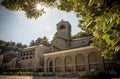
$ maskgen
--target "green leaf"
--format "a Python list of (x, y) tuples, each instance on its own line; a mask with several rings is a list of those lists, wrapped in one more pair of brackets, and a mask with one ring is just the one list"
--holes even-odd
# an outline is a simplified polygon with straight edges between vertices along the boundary
[(104, 34), (102, 38), (105, 40), (108, 40), (110, 37), (110, 35), (108, 34)]
[(103, 21), (103, 31), (105, 32), (107, 28), (106, 25), (105, 21), (104, 23)]
[(88, 6), (92, 6), (94, 4), (94, 0), (89, 0)]

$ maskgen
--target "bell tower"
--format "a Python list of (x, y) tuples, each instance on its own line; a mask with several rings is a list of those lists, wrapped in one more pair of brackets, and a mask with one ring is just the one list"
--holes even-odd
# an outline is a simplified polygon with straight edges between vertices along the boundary
[(51, 42), (53, 50), (52, 51), (58, 50), (62, 50), (69, 49), (70, 48), (71, 34), (71, 26), (69, 22), (68, 21), (64, 21), (62, 20), (56, 25), (57, 27), (57, 32), (55, 34), (54, 38)]
[(56, 25), (57, 27), (57, 31), (54, 36), (53, 40), (51, 42), (52, 47), (52, 51), (61, 50), (69, 49), (70, 48), (71, 34), (71, 25), (68, 21), (64, 21), (62, 20)]
[(57, 37), (63, 39), (67, 41), (70, 41), (71, 39), (71, 24), (67, 21), (65, 21), (61, 20), (57, 25)]

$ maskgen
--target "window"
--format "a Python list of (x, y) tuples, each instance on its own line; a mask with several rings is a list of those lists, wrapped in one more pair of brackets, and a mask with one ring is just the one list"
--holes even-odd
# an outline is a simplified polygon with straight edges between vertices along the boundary
[(60, 30), (65, 29), (65, 27), (66, 26), (62, 25), (60, 26)]
[(85, 65), (85, 59), (83, 55), (79, 54), (76, 56), (76, 70), (77, 72), (84, 71), (86, 70)]
[(62, 61), (60, 57), (57, 57), (55, 61), (55, 71), (57, 72), (61, 72), (62, 70)]
[(28, 57), (25, 58), (28, 59)]
[(32, 56), (30, 56), (30, 59), (32, 59)]
[(47, 64), (47, 71), (49, 72), (53, 72), (53, 63), (52, 59), (49, 59), (48, 57)]
[(82, 41), (83, 44), (86, 42)]
[(99, 59), (98, 61), (99, 58), (97, 54), (98, 53), (92, 52), (91, 52), (88, 57), (89, 61), (89, 70), (92, 71), (99, 71)]
[(67, 56), (65, 59), (65, 71), (68, 72), (72, 72), (73, 70), (73, 61), (71, 56)]

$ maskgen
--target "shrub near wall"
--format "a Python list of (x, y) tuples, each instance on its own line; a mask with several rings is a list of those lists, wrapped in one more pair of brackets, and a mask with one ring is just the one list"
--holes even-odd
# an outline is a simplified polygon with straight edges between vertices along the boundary
[(4, 72), (0, 75), (11, 75), (24, 76), (32, 76), (34, 74), (31, 72), (24, 72), (18, 71), (20, 72)]

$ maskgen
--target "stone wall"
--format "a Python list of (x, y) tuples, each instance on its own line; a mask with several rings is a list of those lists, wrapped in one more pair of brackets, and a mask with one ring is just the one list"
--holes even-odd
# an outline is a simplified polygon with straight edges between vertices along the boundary
[[(24, 50), (25, 51), (19, 54), (19, 58), (21, 58), (21, 59), (18, 63), (20, 64), (20, 68), (33, 68), (38, 67), (36, 68), (40, 67), (38, 68), (43, 67), (43, 65), (44, 61), (43, 63), (44, 59), (43, 54), (49, 52), (50, 52), (50, 47), (42, 45), (37, 45), (39, 46), (30, 47)], [(32, 49), (32, 50), (31, 51), (31, 49)], [(23, 60), (23, 58), (24, 58), (24, 59)]]
[(35, 60), (34, 58), (32, 59), (21, 60), (19, 61), (20, 65), (20, 68), (24, 68), (31, 67), (35, 67), (35, 63), (36, 65)]
[(16, 58), (12, 58), (14, 59), (11, 59), (11, 61), (7, 63), (3, 64), (6, 66), (4, 67), (11, 68), (16, 68)]
[(67, 41), (66, 41), (63, 39), (57, 38), (55, 39), (51, 42), (53, 46), (54, 46), (62, 50), (67, 49)]
[(70, 42), (70, 48), (76, 48), (80, 47), (87, 46), (90, 44), (91, 38), (92, 37), (84, 37), (82, 38), (74, 39), (71, 41)]
[(34, 67), (43, 67), (44, 65), (44, 59), (43, 54), (50, 52), (50, 47), (42, 45), (38, 45), (40, 46), (36, 46), (35, 49), (35, 60), (36, 66)]
[[(86, 46), (88, 47), (84, 47), (73, 49), (71, 49), (63, 51), (57, 52), (46, 54), (44, 54), (44, 60), (45, 64), (44, 62), (45, 71), (48, 72), (70, 72), (74, 73), (79, 72), (82, 74), (82, 73), (85, 74), (88, 72), (91, 72), (91, 69), (94, 69), (95, 72), (103, 70), (103, 62), (100, 51), (99, 51), (95, 48), (91, 46)], [(95, 61), (93, 60), (96, 60), (96, 58), (99, 60)], [(60, 62), (57, 64), (55, 63)]]

